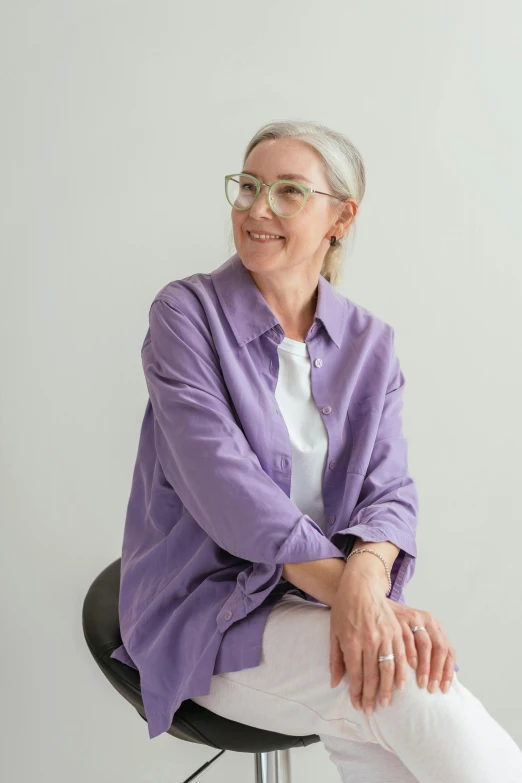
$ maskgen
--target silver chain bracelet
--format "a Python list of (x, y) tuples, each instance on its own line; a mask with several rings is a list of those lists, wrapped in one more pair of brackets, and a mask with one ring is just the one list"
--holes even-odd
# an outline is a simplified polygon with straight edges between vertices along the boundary
[(358, 548), (353, 550), (347, 558), (346, 562), (352, 555), (364, 552), (369, 552), (377, 556), (382, 562), (385, 568), (386, 574), (388, 581), (389, 586), (388, 590), (385, 595), (386, 598), (390, 593), (392, 588), (391, 579), (388, 567), (384, 559), (381, 554), (372, 549), (368, 548)]

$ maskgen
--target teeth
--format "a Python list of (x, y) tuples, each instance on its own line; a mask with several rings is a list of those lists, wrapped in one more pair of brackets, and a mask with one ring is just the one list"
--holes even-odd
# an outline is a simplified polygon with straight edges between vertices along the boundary
[(275, 238), (283, 238), (276, 235), (258, 234), (254, 234), (253, 232), (249, 232), (253, 237), (258, 238), (264, 239)]

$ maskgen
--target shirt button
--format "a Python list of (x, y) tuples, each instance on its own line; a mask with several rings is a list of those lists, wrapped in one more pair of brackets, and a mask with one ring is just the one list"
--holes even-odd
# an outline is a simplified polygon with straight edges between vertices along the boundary
[(317, 358), (314, 363), (316, 367), (321, 367), (323, 363), (321, 358)]
[(322, 408), (322, 412), (325, 414), (329, 414), (331, 411), (331, 407), (329, 406), (325, 406)]
[(310, 332), (314, 334), (317, 329), (317, 324), (313, 324), (310, 329)]
[(332, 525), (335, 521), (336, 520), (336, 516), (332, 516), (328, 518), (328, 524)]
[(232, 613), (229, 609), (224, 615), (224, 619), (228, 621), (232, 616)]
[(336, 460), (331, 460), (329, 464), (329, 468), (332, 469), (334, 468), (336, 464)]

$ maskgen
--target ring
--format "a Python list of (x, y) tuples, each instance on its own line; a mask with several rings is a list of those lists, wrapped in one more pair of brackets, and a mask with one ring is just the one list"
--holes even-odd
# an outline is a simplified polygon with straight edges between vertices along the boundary
[[(395, 656), (394, 655), (393, 653), (388, 655), (378, 657), (378, 662), (389, 660), (393, 660)], [(415, 626), (411, 627), (411, 632), (415, 632), (419, 630), (425, 630), (427, 629), (423, 626)]]

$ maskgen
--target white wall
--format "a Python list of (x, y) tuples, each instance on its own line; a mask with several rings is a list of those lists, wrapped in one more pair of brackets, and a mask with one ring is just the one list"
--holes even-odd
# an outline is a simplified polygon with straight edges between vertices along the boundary
[[(218, 267), (229, 255), (230, 209), (224, 197), (223, 176), (239, 167), (244, 146), (261, 124), (280, 118), (316, 119), (348, 134), (359, 148), (367, 166), (367, 192), (360, 208), (356, 241), (346, 264), (341, 292), (393, 324), (407, 387), (404, 420), (420, 501), (418, 565), (407, 602), (437, 616), (457, 650), (461, 680), (522, 745), (520, 605), (522, 373), (521, 103), (520, 3), (498, 0), (494, 3), (416, 1), (213, 3), (19, 0), (0, 7), (1, 150), (0, 201), (2, 281), (1, 479), (2, 485), (2, 757), (7, 779), (21, 783), (40, 781), (180, 782), (215, 751), (164, 735), (151, 743), (145, 724), (107, 682), (92, 661), (81, 634), (81, 606), (89, 584), (120, 552), (124, 517), (146, 395), (139, 354), (153, 294), (170, 280)], [(337, 772), (320, 743), (291, 753), (296, 781), (338, 781)], [(251, 756), (227, 753), (207, 775), (209, 781), (254, 780)], [(197, 207), (201, 178), (207, 178), (212, 198)]]

